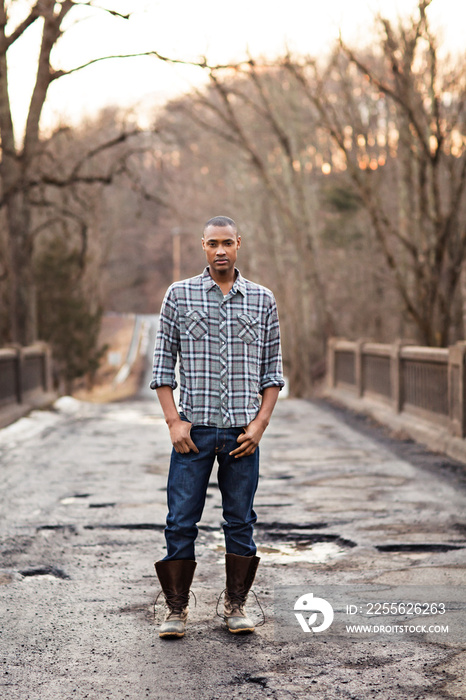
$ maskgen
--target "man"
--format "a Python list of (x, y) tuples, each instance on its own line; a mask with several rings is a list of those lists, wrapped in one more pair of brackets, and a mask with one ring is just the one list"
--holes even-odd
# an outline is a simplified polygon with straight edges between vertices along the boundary
[[(271, 417), (283, 381), (278, 316), (273, 294), (266, 288), (244, 279), (235, 266), (241, 239), (234, 221), (223, 215), (207, 221), (202, 242), (208, 265), (202, 275), (173, 284), (168, 290), (162, 306), (155, 350), (152, 388), (156, 390), (168, 426), (173, 447), (167, 486), (168, 514), (165, 532), (167, 555), (154, 565), (169, 609), (159, 633), (161, 637), (183, 637), (187, 618), (189, 591), (196, 566), (194, 544), (205, 501), (209, 477), (216, 458), (218, 462), (218, 482), (222, 497), (226, 554), (226, 583), (224, 616), (228, 629), (233, 633), (254, 632), (253, 622), (247, 617), (244, 606), (259, 563), (253, 538), (253, 526), (256, 520), (253, 503), (258, 480), (259, 458), (258, 445)], [(180, 392), (180, 413), (176, 407), (172, 390), (176, 388), (175, 369), (179, 358)]]

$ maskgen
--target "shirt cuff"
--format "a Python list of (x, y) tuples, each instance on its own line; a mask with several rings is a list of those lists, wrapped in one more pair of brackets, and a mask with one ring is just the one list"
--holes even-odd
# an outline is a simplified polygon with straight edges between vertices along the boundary
[(178, 385), (175, 379), (169, 378), (161, 378), (163, 379), (153, 380), (149, 385), (151, 389), (155, 390), (160, 387), (165, 386), (169, 386), (174, 390), (176, 389)]
[(285, 385), (285, 380), (281, 377), (277, 377), (275, 378), (269, 378), (263, 379), (260, 385), (260, 393), (262, 394), (265, 388), (274, 386), (279, 387), (280, 391)]

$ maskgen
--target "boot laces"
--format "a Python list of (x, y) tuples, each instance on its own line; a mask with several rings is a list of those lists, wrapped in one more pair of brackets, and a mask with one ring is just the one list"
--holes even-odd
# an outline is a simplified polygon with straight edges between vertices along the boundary
[(169, 608), (166, 614), (164, 622), (176, 619), (177, 620), (184, 619), (182, 618), (186, 616), (182, 613), (184, 613), (184, 609), (173, 609)]
[[(237, 594), (227, 595), (233, 609), (233, 612), (237, 610), (240, 611), (240, 615), (244, 616), (244, 608), (246, 601), (247, 595)], [(264, 625), (266, 621), (265, 613), (261, 604), (254, 590), (252, 589), (248, 592), (253, 594), (261, 613), (262, 619), (259, 623), (255, 624), (256, 628)], [(224, 589), (219, 595), (216, 606), (216, 614), (219, 618), (224, 619), (224, 615), (219, 613), (219, 606), (222, 596), (227, 593), (227, 589)]]
[[(165, 601), (167, 606), (169, 610), (169, 615), (180, 615), (184, 611), (188, 604), (189, 598), (191, 595), (194, 597), (195, 607), (197, 606), (197, 600), (194, 593), (191, 589), (188, 594), (188, 601), (185, 595), (181, 594), (175, 594), (169, 593), (169, 596), (165, 595)], [(156, 614), (156, 608), (158, 600), (160, 596), (163, 592), (163, 590), (160, 590), (155, 599), (154, 604), (154, 618)]]

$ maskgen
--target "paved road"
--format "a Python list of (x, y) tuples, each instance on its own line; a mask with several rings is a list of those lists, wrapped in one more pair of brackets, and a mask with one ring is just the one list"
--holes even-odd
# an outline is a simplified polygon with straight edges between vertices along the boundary
[[(173, 643), (158, 639), (153, 604), (158, 587), (151, 563), (162, 555), (166, 473), (170, 444), (156, 399), (101, 405), (84, 404), (64, 397), (52, 411), (39, 412), (0, 432), (1, 488), (0, 532), (3, 552), (0, 580), (2, 700), (132, 699), (254, 700), (267, 697), (283, 700), (316, 698), (320, 700), (380, 698), (386, 700), (465, 698), (464, 594), (466, 579), (466, 491), (451, 465), (418, 449), (404, 457), (401, 444), (392, 452), (390, 438), (380, 442), (373, 428), (360, 432), (332, 409), (299, 400), (282, 400), (262, 444), (262, 472), (257, 499), (259, 553), (262, 559), (254, 587), (266, 613), (266, 623), (252, 636), (238, 638), (228, 634), (215, 614), (215, 604), (224, 584), (220, 502), (213, 473), (197, 549), (198, 567), (193, 588), (197, 598), (185, 639)], [(356, 600), (365, 621), (388, 622), (388, 618), (365, 615), (378, 603), (425, 591), (429, 606), (444, 594), (457, 605), (448, 634), (405, 633), (348, 634), (336, 622)], [(297, 594), (344, 601), (335, 607), (335, 622), (325, 633), (303, 632), (291, 607)], [(422, 622), (440, 622), (431, 607)], [(160, 621), (163, 607), (157, 606), (155, 616)], [(454, 625), (463, 615), (461, 629)], [(401, 615), (406, 623), (415, 619)]]

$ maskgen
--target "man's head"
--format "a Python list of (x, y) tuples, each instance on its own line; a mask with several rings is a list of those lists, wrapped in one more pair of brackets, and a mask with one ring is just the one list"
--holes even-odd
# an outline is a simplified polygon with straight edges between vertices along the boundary
[(241, 238), (238, 234), (237, 228), (235, 223), (231, 218), (224, 216), (218, 216), (208, 220), (205, 226), (202, 244), (211, 272), (227, 276), (234, 269), (237, 257), (237, 252), (241, 244)]
[(223, 215), (221, 216), (217, 216), (210, 219), (206, 222), (204, 229), (204, 234), (208, 227), (212, 226), (217, 227), (231, 227), (237, 236), (237, 228), (236, 224), (233, 219)]

